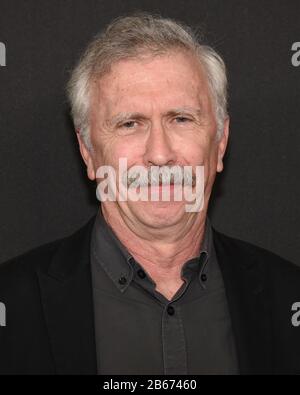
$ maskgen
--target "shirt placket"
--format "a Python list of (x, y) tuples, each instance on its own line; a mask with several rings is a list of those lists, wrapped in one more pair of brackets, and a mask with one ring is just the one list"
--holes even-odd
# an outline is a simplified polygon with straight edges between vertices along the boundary
[(187, 362), (186, 345), (183, 324), (179, 306), (173, 307), (174, 300), (164, 307), (162, 319), (162, 336), (163, 350), (164, 372), (167, 375), (182, 375), (187, 374)]

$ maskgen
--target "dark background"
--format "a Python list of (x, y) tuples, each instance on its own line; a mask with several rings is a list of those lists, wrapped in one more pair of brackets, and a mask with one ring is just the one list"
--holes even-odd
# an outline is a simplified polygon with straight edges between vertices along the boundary
[(292, 44), (300, 40), (300, 1), (285, 0), (261, 1), (215, 0), (169, 1), (31, 0), (24, 1), (0, 0), (0, 41), (6, 44), (6, 66), (0, 68), (0, 262), (41, 244), (69, 234), (85, 223), (97, 208), (94, 184), (87, 180), (70, 121), (65, 93), (65, 86), (70, 70), (88, 42), (100, 29), (114, 17), (136, 10), (154, 11), (198, 27), (205, 33), (207, 41), (223, 56), (228, 67), (230, 84), (231, 139), (225, 162), (225, 171), (218, 178), (210, 213), (213, 224), (219, 230), (232, 236), (257, 244), (299, 264), (300, 240), (300, 197), (299, 178), (300, 156), (300, 68), (291, 65)]

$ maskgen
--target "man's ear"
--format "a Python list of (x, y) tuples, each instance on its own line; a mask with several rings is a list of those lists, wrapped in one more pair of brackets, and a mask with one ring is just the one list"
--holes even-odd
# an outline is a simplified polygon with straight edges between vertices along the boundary
[(78, 140), (80, 152), (85, 164), (86, 164), (87, 170), (87, 174), (89, 179), (91, 180), (95, 180), (95, 172), (94, 168), (93, 159), (91, 152), (86, 146), (81, 136), (79, 131), (76, 130), (76, 135)]
[(218, 157), (217, 168), (217, 172), (222, 172), (223, 168), (223, 159), (226, 149), (228, 141), (229, 133), (229, 118), (228, 116), (224, 122), (223, 134), (218, 142)]

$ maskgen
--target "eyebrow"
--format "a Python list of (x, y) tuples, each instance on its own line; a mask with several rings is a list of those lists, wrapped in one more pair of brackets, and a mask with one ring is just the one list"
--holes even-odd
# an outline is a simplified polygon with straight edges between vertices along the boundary
[(136, 112), (126, 112), (124, 113), (119, 113), (107, 120), (107, 123), (113, 126), (115, 126), (115, 125), (128, 120), (129, 119), (139, 119), (139, 120), (148, 118), (146, 116), (140, 113)]
[(184, 113), (188, 112), (193, 114), (194, 115), (200, 116), (202, 113), (202, 109), (200, 108), (196, 108), (188, 106), (182, 106), (184, 107), (180, 107), (173, 109), (169, 110), (167, 113), (167, 115), (174, 115), (182, 113)]
[[(123, 112), (115, 115), (106, 121), (109, 125), (114, 126), (120, 123), (127, 121), (128, 119), (132, 119), (143, 120), (147, 119), (148, 117), (141, 113), (137, 112)], [(201, 108), (196, 108), (188, 106), (184, 106), (168, 110), (163, 116), (172, 116), (188, 112), (193, 114), (194, 115), (199, 116), (203, 113), (202, 112)]]

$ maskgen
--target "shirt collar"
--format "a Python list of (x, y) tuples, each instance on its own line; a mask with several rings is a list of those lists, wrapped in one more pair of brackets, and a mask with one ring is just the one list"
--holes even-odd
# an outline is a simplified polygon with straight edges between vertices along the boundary
[(91, 253), (92, 262), (96, 260), (96, 263), (100, 264), (110, 278), (121, 292), (124, 292), (132, 280), (134, 274), (129, 261), (131, 258), (130, 254), (123, 244), (119, 240), (110, 226), (105, 220), (100, 209), (96, 216), (94, 227), (91, 240)]
[[(137, 274), (140, 269), (145, 271), (129, 252), (123, 244), (119, 240), (110, 226), (105, 220), (100, 207), (99, 213), (97, 213), (91, 239), (91, 260), (102, 267), (118, 289), (123, 293)], [(188, 281), (196, 274), (198, 274), (198, 279), (202, 287), (206, 288), (213, 267), (209, 268), (208, 262), (215, 259), (208, 259), (214, 255), (212, 236), (212, 227), (209, 219), (207, 216), (205, 224), (204, 236), (198, 256), (187, 261), (182, 268), (181, 275)]]

